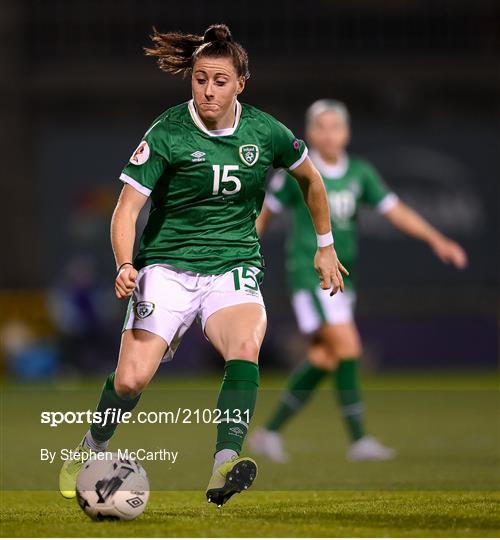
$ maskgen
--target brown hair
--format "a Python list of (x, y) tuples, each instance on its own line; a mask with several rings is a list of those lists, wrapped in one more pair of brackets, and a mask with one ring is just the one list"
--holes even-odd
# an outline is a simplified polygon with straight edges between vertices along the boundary
[(250, 75), (248, 68), (248, 55), (244, 48), (238, 43), (234, 41), (228, 27), (223, 24), (215, 24), (208, 27), (203, 36), (191, 34), (184, 34), (177, 32), (160, 33), (154, 28), (152, 37), (153, 47), (144, 49), (145, 55), (157, 57), (157, 63), (161, 70), (173, 74), (181, 74), (186, 75), (191, 72), (196, 60), (202, 57), (227, 57), (231, 59), (238, 76), (244, 76), (247, 80)]

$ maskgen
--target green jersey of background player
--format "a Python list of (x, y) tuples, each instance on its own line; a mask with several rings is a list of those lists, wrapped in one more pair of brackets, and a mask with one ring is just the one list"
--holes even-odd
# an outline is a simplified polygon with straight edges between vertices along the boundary
[(467, 263), (466, 254), (460, 246), (444, 236), (390, 192), (378, 173), (370, 164), (345, 152), (349, 139), (349, 117), (346, 107), (340, 102), (329, 100), (319, 100), (310, 107), (306, 116), (307, 140), (311, 149), (310, 156), (322, 176), (328, 196), (331, 217), (335, 227), (335, 244), (337, 252), (351, 274), (346, 279), (346, 292), (331, 299), (326, 297), (314, 281), (314, 271), (307, 262), (314, 250), (314, 231), (306, 208), (300, 199), (298, 191), (287, 173), (279, 173), (273, 177), (257, 227), (262, 232), (271, 215), (285, 208), (292, 214), (292, 227), (287, 242), (287, 258), (286, 265), (294, 309), (300, 330), (313, 337), (308, 353), (308, 361), (296, 370), (278, 406), (264, 428), (256, 430), (249, 438), (252, 451), (262, 454), (275, 461), (284, 461), (289, 458), (284, 450), (280, 431), (287, 421), (299, 411), (328, 372), (333, 372), (333, 381), (351, 442), (346, 456), (352, 461), (392, 459), (394, 451), (365, 433), (363, 409), (359, 380), (359, 358), (361, 354), (361, 343), (353, 317), (357, 255), (357, 214), (361, 204), (371, 205), (400, 230), (427, 243), (442, 261), (463, 269)]
[[(284, 126), (269, 115), (250, 106), (240, 104), (237, 97), (243, 90), (248, 76), (248, 57), (242, 46), (233, 41), (226, 25), (213, 25), (201, 36), (187, 34), (154, 32), (154, 47), (146, 50), (147, 54), (157, 57), (160, 68), (170, 73), (191, 74), (192, 100), (168, 110), (153, 123), (132, 155), (120, 178), (125, 183), (112, 218), (111, 237), (118, 273), (115, 282), (117, 298), (131, 298), (123, 330), (117, 368), (106, 380), (97, 409), (104, 419), (108, 408), (132, 412), (163, 358), (172, 356), (183, 335), (196, 318), (200, 319), (206, 336), (225, 360), (225, 372), (216, 407), (224, 416), (218, 425), (214, 465), (206, 493), (209, 502), (222, 505), (234, 494), (250, 487), (257, 473), (255, 461), (239, 455), (255, 405), (259, 380), (258, 357), (266, 327), (266, 315), (259, 285), (262, 265), (255, 222), (263, 201), (265, 176), (269, 167), (285, 167), (301, 185), (317, 231), (317, 250), (312, 258), (320, 276), (320, 286), (333, 293), (344, 288), (340, 271), (346, 272), (335, 255), (327, 197), (321, 177), (307, 156), (307, 148)], [(78, 449), (104, 451), (117, 426), (108, 422), (94, 422)], [(82, 460), (72, 459), (64, 463), (60, 473), (60, 491), (66, 498), (74, 497), (77, 475), (82, 466)], [(138, 253), (132, 263), (136, 218), (149, 197), (151, 208)]]
[[(358, 246), (357, 231), (357, 215), (361, 204), (367, 204), (377, 208), (380, 212), (384, 213), (394, 206), (398, 200), (395, 194), (390, 192), (376, 170), (364, 160), (343, 154), (336, 165), (330, 166), (323, 162), (317, 151), (311, 150), (310, 156), (322, 175), (327, 193), (332, 221), (335, 225), (335, 241), (336, 251), (342, 254), (343, 263), (349, 268), (349, 274), (344, 281), (346, 288), (353, 291), (356, 277), (356, 270)], [(310, 264), (311, 255), (315, 253), (315, 237), (314, 230), (307, 207), (303, 204), (300, 189), (295, 181), (284, 170), (273, 176), (265, 202), (267, 210), (276, 213), (286, 209), (292, 214), (291, 226), (286, 245), (286, 265), (289, 288), (294, 292), (305, 289), (316, 289), (317, 279), (314, 269)]]

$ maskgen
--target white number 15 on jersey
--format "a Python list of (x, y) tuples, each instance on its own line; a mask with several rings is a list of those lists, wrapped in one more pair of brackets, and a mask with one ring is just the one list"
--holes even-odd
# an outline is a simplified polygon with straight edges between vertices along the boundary
[[(229, 175), (230, 172), (239, 170), (239, 165), (223, 165), (222, 178), (220, 173), (221, 165), (213, 165), (212, 167), (214, 172), (213, 183), (213, 195), (218, 195), (220, 192), (224, 195), (231, 195), (236, 193), (241, 190), (241, 182), (239, 178), (235, 176)], [(234, 189), (228, 189), (227, 187), (223, 187), (221, 191), (220, 190), (221, 184), (228, 184), (230, 183), (234, 184)]]

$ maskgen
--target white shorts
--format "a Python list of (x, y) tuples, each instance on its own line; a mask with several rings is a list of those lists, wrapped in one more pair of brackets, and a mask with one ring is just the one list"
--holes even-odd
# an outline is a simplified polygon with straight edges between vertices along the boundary
[(356, 298), (354, 291), (347, 290), (343, 293), (339, 291), (332, 298), (330, 295), (330, 290), (323, 290), (318, 286), (316, 290), (310, 289), (302, 289), (295, 292), (292, 298), (292, 303), (299, 328), (302, 333), (309, 334), (318, 330), (322, 324), (330, 324), (334, 325), (347, 323), (352, 321), (354, 316), (354, 309)]
[(144, 329), (161, 337), (170, 345), (162, 361), (171, 360), (183, 336), (196, 318), (200, 319), (203, 330), (210, 315), (223, 308), (244, 303), (257, 303), (265, 308), (257, 279), (260, 270), (253, 267), (239, 267), (220, 275), (207, 275), (179, 269), (165, 264), (155, 264), (142, 268), (138, 273), (136, 287), (130, 300), (123, 329)]

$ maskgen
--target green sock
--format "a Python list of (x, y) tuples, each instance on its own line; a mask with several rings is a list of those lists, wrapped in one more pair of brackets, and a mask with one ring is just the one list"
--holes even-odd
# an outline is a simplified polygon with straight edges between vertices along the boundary
[(365, 435), (363, 414), (364, 408), (361, 395), (359, 369), (359, 358), (345, 358), (340, 360), (337, 370), (334, 373), (334, 383), (336, 387), (338, 395), (338, 399), (349, 435), (352, 441), (356, 441)]
[(223, 381), (218, 396), (217, 409), (221, 411), (220, 422), (217, 427), (217, 435), (216, 452), (225, 449), (230, 449), (240, 453), (242, 445), (248, 430), (248, 424), (254, 412), (259, 382), (259, 368), (257, 364), (244, 360), (235, 359), (226, 361)]
[(313, 366), (308, 360), (306, 363), (300, 366), (292, 375), (288, 384), (286, 391), (282, 394), (279, 405), (265, 427), (271, 431), (279, 431), (286, 421), (290, 419), (295, 414), (306, 404), (315, 389), (327, 373), (326, 370)]
[(99, 423), (92, 423), (90, 430), (93, 439), (98, 442), (104, 442), (109, 440), (113, 435), (118, 424), (110, 422), (108, 417), (104, 426), (103, 425), (105, 419), (104, 414), (107, 409), (116, 409), (124, 412), (128, 412), (133, 410), (137, 404), (140, 398), (140, 394), (134, 398), (130, 399), (121, 398), (116, 392), (114, 385), (115, 373), (113, 372), (106, 378), (96, 410), (101, 412), (103, 420)]

